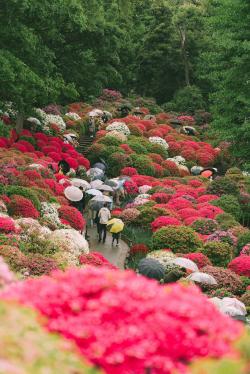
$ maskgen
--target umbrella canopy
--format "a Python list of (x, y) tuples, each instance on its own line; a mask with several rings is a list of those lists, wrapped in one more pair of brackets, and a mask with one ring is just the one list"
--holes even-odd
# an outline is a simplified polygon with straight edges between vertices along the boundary
[(84, 190), (92, 188), (91, 187), (91, 185), (86, 181), (82, 179), (74, 178), (70, 180), (72, 181), (71, 182), (73, 186), (78, 187), (82, 187)]
[(120, 188), (120, 184), (118, 180), (110, 179), (111, 180), (107, 180), (106, 179), (105, 184), (112, 187), (114, 191), (115, 190), (116, 190)]
[(108, 226), (111, 225), (112, 225), (110, 231), (112, 233), (118, 233), (122, 231), (124, 227), (124, 224), (122, 220), (114, 218), (114, 219), (109, 220), (107, 224)]
[(213, 175), (212, 171), (208, 170), (206, 170), (202, 172), (201, 173), (200, 175), (206, 178), (208, 178), (212, 176)]
[(102, 163), (98, 162), (99, 163), (95, 163), (93, 167), (93, 168), (97, 168), (103, 171), (107, 170), (106, 169), (106, 165)]
[(247, 313), (247, 311), (244, 303), (235, 298), (226, 297), (224, 298), (223, 298), (221, 302), (222, 308), (225, 308), (232, 307), (238, 310), (238, 315), (246, 315)]
[(112, 187), (108, 185), (102, 184), (98, 189), (102, 191), (104, 191), (113, 192), (113, 188)]
[(96, 177), (100, 178), (104, 176), (104, 172), (101, 169), (97, 168), (92, 168), (87, 171), (87, 174), (91, 179), (98, 178)]
[(232, 317), (237, 316), (244, 316), (244, 313), (238, 309), (232, 306), (222, 306), (220, 309), (221, 312)]
[(73, 202), (75, 202), (79, 201), (83, 198), (83, 194), (81, 190), (77, 187), (73, 186), (69, 186), (64, 190), (64, 194), (67, 199)]
[(102, 196), (102, 192), (96, 189), (90, 189), (86, 191), (87, 194), (95, 196), (100, 196), (101, 197)]
[(102, 184), (103, 186), (104, 182), (98, 179), (95, 180), (90, 182), (91, 187), (95, 189), (98, 189)]
[(101, 116), (103, 115), (103, 111), (98, 109), (95, 109), (93, 110), (87, 114), (91, 117), (96, 117)]
[(194, 166), (191, 168), (191, 172), (193, 176), (194, 175), (197, 176), (201, 174), (201, 173), (204, 168), (201, 166)]
[(212, 276), (208, 274), (200, 272), (195, 272), (191, 274), (186, 278), (188, 279), (195, 282), (204, 284), (213, 285), (217, 285), (217, 283), (216, 279)]
[(180, 257), (172, 260), (171, 263), (172, 263), (179, 266), (192, 271), (197, 272), (199, 271), (198, 266), (194, 262), (190, 260), (185, 258)]
[(149, 278), (159, 280), (159, 281), (163, 279), (164, 279), (165, 274), (165, 270), (163, 265), (158, 261), (154, 259), (150, 258), (145, 258), (141, 260), (140, 260), (138, 264), (138, 272), (143, 275)]
[(92, 201), (99, 202), (103, 202), (112, 203), (112, 199), (110, 197), (103, 195), (96, 195), (95, 197), (90, 200)]

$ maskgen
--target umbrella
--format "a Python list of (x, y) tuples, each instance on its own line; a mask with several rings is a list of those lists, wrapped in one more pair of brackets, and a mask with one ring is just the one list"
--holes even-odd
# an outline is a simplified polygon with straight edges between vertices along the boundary
[(92, 168), (87, 171), (87, 175), (91, 177), (91, 178), (102, 177), (103, 177), (104, 174), (102, 170), (98, 168)]
[(191, 173), (196, 176), (200, 175), (200, 174), (204, 168), (200, 166), (193, 166), (191, 169)]
[(232, 317), (237, 316), (244, 316), (245, 314), (241, 311), (235, 307), (231, 306), (222, 306), (220, 309), (221, 312)]
[(104, 182), (98, 179), (95, 180), (90, 182), (91, 187), (97, 189), (102, 185), (104, 184)]
[(69, 186), (64, 190), (64, 194), (68, 200), (75, 202), (82, 200), (83, 196), (83, 195), (82, 191), (78, 188), (74, 186)]
[(92, 210), (97, 211), (101, 209), (103, 207), (104, 203), (103, 201), (94, 201), (90, 200), (89, 202), (89, 206)]
[(172, 260), (171, 263), (172, 263), (179, 266), (189, 270), (191, 270), (195, 272), (198, 272), (198, 268), (196, 264), (192, 261), (188, 259), (180, 257)]
[(195, 272), (191, 274), (186, 278), (189, 280), (199, 283), (211, 285), (217, 285), (217, 283), (216, 279), (212, 276), (208, 274), (200, 272)]
[(235, 298), (234, 298), (227, 297), (223, 298), (221, 302), (222, 308), (232, 307), (238, 310), (238, 315), (246, 315), (247, 313), (246, 309), (245, 304), (240, 301), (239, 300)]
[(100, 162), (96, 163), (95, 163), (93, 167), (93, 168), (97, 168), (103, 171), (107, 170), (106, 169), (106, 165), (102, 163), (98, 163)]
[(87, 114), (91, 117), (96, 117), (101, 116), (103, 115), (103, 111), (102, 111), (98, 109), (95, 109), (93, 110)]
[(112, 199), (110, 197), (103, 195), (96, 195), (95, 197), (91, 199), (91, 201), (98, 202), (103, 202), (112, 203)]
[(86, 189), (90, 189), (91, 187), (91, 185), (86, 181), (82, 179), (77, 178), (73, 178), (72, 180), (71, 178), (71, 182), (73, 186), (77, 187), (81, 187), (86, 190)]
[(111, 180), (106, 180), (105, 183), (106, 185), (110, 186), (115, 190), (120, 188), (121, 186), (118, 180), (114, 181), (116, 180), (109, 179)]
[(103, 184), (104, 185), (101, 185), (98, 189), (102, 191), (104, 191), (113, 192), (113, 188), (111, 186)]
[(200, 173), (202, 174), (199, 174), (203, 177), (208, 178), (212, 176), (213, 175), (212, 171), (208, 170), (206, 170)]
[(115, 218), (110, 220), (109, 220), (107, 224), (108, 226), (111, 225), (112, 225), (111, 229), (110, 230), (111, 233), (118, 233), (122, 231), (124, 227), (124, 224), (122, 220)]
[(96, 189), (90, 189), (86, 191), (87, 194), (95, 196), (102, 196), (102, 192)]

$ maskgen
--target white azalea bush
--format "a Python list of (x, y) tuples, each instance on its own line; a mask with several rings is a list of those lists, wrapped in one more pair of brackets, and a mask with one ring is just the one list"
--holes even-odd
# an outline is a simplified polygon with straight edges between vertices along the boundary
[(167, 160), (174, 162), (178, 165), (176, 166), (181, 165), (185, 166), (186, 165), (186, 161), (184, 157), (180, 156), (176, 156), (172, 158), (168, 158)]
[(164, 149), (168, 150), (169, 146), (168, 144), (163, 138), (155, 136), (156, 137), (149, 137), (149, 142), (155, 144), (161, 145)]
[(125, 142), (127, 141), (127, 136), (123, 133), (116, 130), (115, 130), (108, 132), (106, 135), (106, 137), (113, 137), (120, 141)]
[(82, 253), (89, 253), (89, 247), (88, 243), (82, 235), (77, 231), (73, 229), (59, 229), (52, 232), (49, 236), (49, 240), (53, 241), (53, 242), (63, 250), (67, 252), (71, 252), (77, 259)]
[(125, 123), (121, 122), (120, 122), (116, 121), (118, 122), (113, 122), (113, 123), (107, 126), (106, 130), (109, 131), (115, 131), (120, 132), (127, 136), (131, 135), (130, 134), (130, 131), (128, 127)]
[(57, 125), (61, 132), (62, 131), (66, 130), (66, 125), (62, 117), (58, 115), (48, 114), (47, 114), (41, 109), (36, 109), (36, 112), (39, 116), (43, 122), (44, 126), (44, 130), (49, 130), (51, 125), (53, 124)]
[(56, 225), (57, 228), (61, 228), (63, 226), (60, 220), (57, 208), (59, 208), (59, 205), (57, 204), (50, 203), (46, 202), (42, 202), (41, 205), (41, 216), (47, 221), (54, 225)]
[(77, 113), (73, 112), (69, 112), (65, 114), (65, 117), (70, 120), (77, 121), (81, 119), (81, 118)]

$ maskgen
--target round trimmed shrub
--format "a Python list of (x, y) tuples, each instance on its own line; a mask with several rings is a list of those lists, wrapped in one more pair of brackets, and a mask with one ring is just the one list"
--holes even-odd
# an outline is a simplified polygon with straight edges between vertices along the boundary
[(250, 256), (242, 255), (242, 256), (234, 258), (228, 265), (228, 268), (233, 271), (237, 274), (241, 276), (243, 276), (250, 277)]
[(233, 247), (231, 246), (227, 243), (217, 241), (213, 241), (211, 242), (207, 242), (202, 250), (202, 253), (206, 255), (211, 261), (215, 266), (227, 266), (227, 264), (231, 261), (233, 254)]
[(137, 141), (128, 141), (128, 144), (131, 149), (135, 152), (140, 155), (141, 154), (147, 154), (148, 152), (147, 148), (142, 145), (139, 140)]
[(202, 268), (202, 272), (206, 273), (213, 276), (216, 280), (218, 284), (216, 288), (224, 288), (228, 290), (234, 294), (235, 295), (241, 295), (244, 291), (244, 286), (242, 282), (240, 277), (232, 271), (231, 270), (213, 266), (206, 266)]
[(220, 226), (221, 229), (224, 230), (228, 230), (228, 229), (238, 225), (239, 224), (231, 214), (227, 213), (221, 213), (223, 214), (219, 214), (216, 216), (216, 220)]
[(136, 220), (136, 221), (139, 225), (146, 226), (148, 225), (158, 217), (161, 216), (166, 215), (166, 210), (162, 208), (156, 208), (149, 206), (141, 206), (143, 207), (139, 207), (140, 214)]
[(195, 231), (201, 234), (206, 235), (212, 234), (213, 232), (217, 230), (218, 226), (218, 224), (215, 220), (209, 219), (199, 219), (195, 221), (194, 221), (192, 225), (191, 226)]
[(229, 178), (227, 177), (217, 177), (209, 186), (207, 190), (208, 193), (210, 194), (214, 194), (220, 196), (224, 195), (225, 194), (234, 195), (238, 195), (239, 194), (239, 190), (237, 184)]
[(121, 143), (122, 145), (122, 141), (112, 136), (107, 136), (105, 137), (104, 137), (99, 140), (98, 139), (98, 143), (103, 144), (107, 146), (116, 146), (118, 147)]
[(153, 236), (153, 248), (156, 249), (169, 248), (175, 253), (179, 252), (182, 253), (186, 253), (199, 251), (202, 247), (202, 242), (198, 236), (192, 228), (183, 226), (167, 226), (169, 227), (164, 227), (158, 230)]
[(148, 157), (144, 155), (131, 154), (130, 156), (131, 158), (131, 166), (137, 169), (138, 173), (141, 174), (146, 175), (153, 176), (155, 172), (154, 168), (151, 164), (151, 159)]
[(156, 231), (163, 227), (170, 226), (168, 225), (175, 226), (180, 226), (181, 224), (181, 222), (177, 219), (173, 217), (165, 216), (161, 216), (157, 218), (151, 223), (151, 228), (154, 233)]
[(223, 195), (218, 199), (214, 201), (211, 202), (212, 205), (219, 207), (222, 209), (227, 213), (231, 214), (234, 218), (238, 220), (240, 217), (242, 212), (241, 209), (240, 205), (237, 198), (235, 196), (231, 195)]
[(9, 213), (13, 216), (19, 217), (32, 218), (36, 219), (40, 216), (38, 211), (30, 200), (21, 196), (17, 195), (13, 195), (11, 199), (11, 203), (8, 205), (8, 209)]

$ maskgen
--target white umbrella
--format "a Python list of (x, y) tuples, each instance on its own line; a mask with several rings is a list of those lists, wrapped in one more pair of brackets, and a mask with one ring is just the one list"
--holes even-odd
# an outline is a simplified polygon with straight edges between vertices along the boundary
[(91, 187), (97, 189), (104, 184), (104, 182), (98, 179), (90, 182)]
[(71, 181), (72, 185), (78, 187), (82, 187), (84, 189), (90, 189), (91, 187), (91, 185), (86, 181), (82, 179), (76, 178), (75, 178), (71, 179)]
[(102, 192), (96, 189), (90, 189), (86, 191), (87, 194), (95, 196), (102, 196)]
[(113, 192), (113, 188), (110, 186), (104, 184), (102, 185), (98, 188), (98, 189), (102, 191), (104, 191)]
[(188, 279), (195, 282), (200, 283), (211, 285), (217, 285), (217, 283), (216, 279), (212, 276), (208, 274), (200, 272), (195, 272), (191, 274), (186, 278)]
[(239, 313), (237, 314), (242, 315), (246, 315), (247, 313), (246, 309), (245, 304), (240, 301), (239, 300), (235, 298), (226, 297), (224, 298), (223, 298), (221, 303), (222, 307), (223, 308), (232, 307), (237, 309)]
[(180, 258), (176, 258), (170, 262), (172, 263), (179, 266), (192, 271), (197, 272), (199, 271), (198, 266), (192, 261), (186, 258), (178, 257)]
[(95, 109), (93, 110), (87, 114), (91, 117), (94, 117), (103, 115), (103, 111), (102, 111), (98, 109)]
[(101, 196), (96, 196), (90, 200), (92, 201), (99, 202), (103, 202), (112, 203), (112, 199), (110, 197), (103, 195)]
[(244, 313), (240, 310), (235, 307), (231, 306), (222, 306), (220, 309), (221, 312), (232, 317), (242, 315), (240, 316), (244, 316), (246, 314)]
[(64, 190), (64, 194), (68, 200), (76, 202), (81, 200), (83, 198), (83, 194), (81, 190), (78, 188), (74, 186), (69, 186)]

